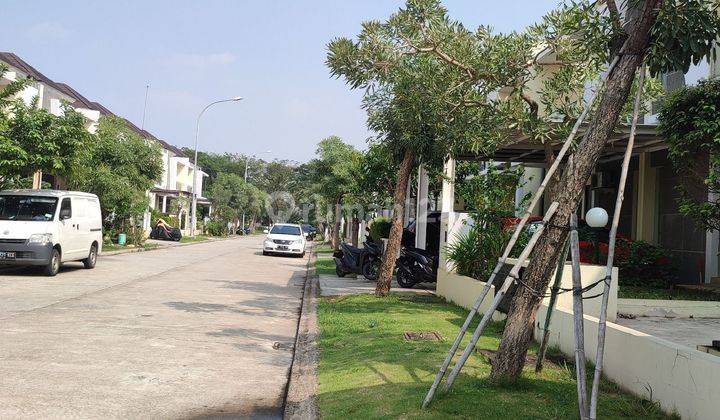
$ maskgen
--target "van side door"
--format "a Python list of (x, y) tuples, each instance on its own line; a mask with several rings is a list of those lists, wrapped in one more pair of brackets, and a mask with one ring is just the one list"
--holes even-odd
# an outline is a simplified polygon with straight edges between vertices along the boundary
[(61, 261), (71, 261), (79, 258), (80, 250), (80, 243), (77, 224), (77, 217), (74, 213), (74, 208), (71, 197), (63, 197), (61, 200), (58, 214), (59, 234), (58, 242), (62, 251)]

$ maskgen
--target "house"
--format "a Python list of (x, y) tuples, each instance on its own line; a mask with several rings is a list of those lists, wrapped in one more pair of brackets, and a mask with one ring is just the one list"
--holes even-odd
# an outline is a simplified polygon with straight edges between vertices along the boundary
[[(156, 210), (167, 217), (176, 219), (179, 226), (185, 234), (189, 234), (190, 220), (190, 206), (193, 190), (197, 191), (199, 208), (198, 215), (210, 215), (210, 201), (202, 195), (202, 186), (204, 178), (209, 176), (198, 168), (183, 151), (139, 127), (124, 118), (130, 129), (146, 140), (156, 142), (162, 149), (163, 173), (161, 180), (147, 192), (148, 200), (148, 209), (143, 218), (143, 228), (148, 232), (151, 228), (151, 210)], [(63, 103), (68, 104), (86, 118), (86, 130), (95, 134), (101, 116), (116, 116), (113, 112), (98, 102), (90, 100), (67, 84), (55, 82), (13, 53), (0, 51), (0, 62), (4, 63), (10, 68), (0, 79), (0, 89), (13, 81), (24, 78), (31, 78), (32, 82), (16, 95), (29, 105), (37, 96), (38, 106), (56, 115), (61, 115)], [(66, 189), (62, 179), (51, 174), (41, 174), (42, 181), (50, 184), (53, 189)], [(197, 185), (193, 186), (193, 176), (198, 169)]]

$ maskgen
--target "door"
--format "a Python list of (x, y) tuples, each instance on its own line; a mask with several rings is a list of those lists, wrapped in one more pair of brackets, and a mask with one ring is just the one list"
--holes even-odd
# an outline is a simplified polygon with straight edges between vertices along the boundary
[(66, 197), (61, 199), (59, 214), (58, 212), (59, 234), (58, 241), (62, 250), (62, 261), (69, 261), (81, 258), (82, 249), (81, 248), (81, 236), (78, 231), (77, 217), (74, 211), (74, 206), (70, 197)]

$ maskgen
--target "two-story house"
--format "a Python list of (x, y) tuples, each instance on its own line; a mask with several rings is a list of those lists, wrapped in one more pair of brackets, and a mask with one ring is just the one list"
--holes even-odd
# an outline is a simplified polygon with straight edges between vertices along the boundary
[[(151, 228), (151, 209), (158, 210), (173, 221), (188, 235), (190, 224), (190, 204), (193, 190), (197, 190), (199, 215), (210, 214), (210, 201), (202, 195), (202, 183), (207, 174), (196, 168), (195, 164), (181, 150), (125, 119), (129, 127), (144, 139), (155, 142), (160, 145), (162, 151), (163, 173), (161, 180), (148, 192), (148, 208), (143, 219), (143, 226), (148, 232)], [(45, 109), (55, 115), (61, 115), (63, 103), (67, 103), (86, 118), (86, 129), (94, 134), (101, 116), (116, 116), (113, 112), (98, 102), (92, 101), (67, 84), (55, 82), (13, 53), (0, 52), (0, 61), (8, 66), (9, 70), (0, 78), (0, 89), (13, 81), (24, 78), (29, 78), (33, 81), (16, 95), (28, 105), (37, 97), (38, 107)], [(53, 189), (65, 189), (62, 179), (52, 174), (39, 174), (34, 186), (39, 188), (42, 182), (48, 183)], [(194, 170), (198, 170), (197, 185), (193, 188)]]

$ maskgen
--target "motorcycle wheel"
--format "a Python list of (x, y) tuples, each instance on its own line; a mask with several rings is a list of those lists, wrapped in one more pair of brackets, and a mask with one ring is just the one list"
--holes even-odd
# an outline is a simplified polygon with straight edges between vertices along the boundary
[(346, 273), (338, 266), (336, 264), (336, 275), (339, 277), (345, 277)]
[(381, 260), (376, 259), (366, 261), (362, 268), (362, 273), (365, 278), (372, 281), (376, 281), (379, 276), (380, 269), (382, 264)]
[(413, 278), (407, 275), (406, 271), (398, 268), (397, 272), (396, 279), (399, 286), (403, 288), (411, 288), (414, 286), (415, 282)]

